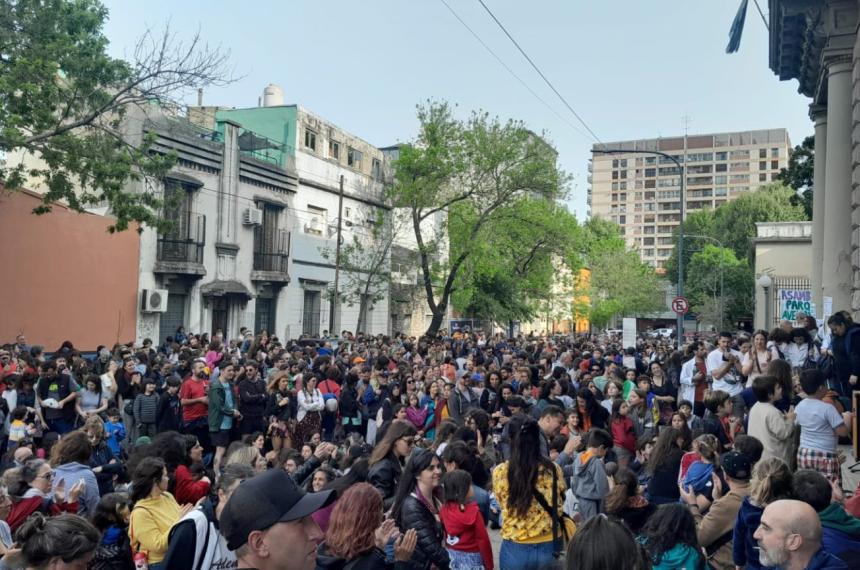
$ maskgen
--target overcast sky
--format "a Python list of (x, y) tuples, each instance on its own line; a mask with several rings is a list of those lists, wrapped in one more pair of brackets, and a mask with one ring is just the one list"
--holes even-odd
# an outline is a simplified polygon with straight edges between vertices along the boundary
[[(585, 211), (587, 162), (593, 140), (570, 127), (583, 128), (501, 32), (477, 0), (445, 0), (487, 45), (554, 110), (550, 110), (493, 58), (439, 0), (304, 0), (239, 2), (190, 0), (106, 1), (111, 17), (106, 29), (113, 55), (126, 55), (147, 27), (159, 28), (169, 21), (180, 37), (190, 37), (199, 29), (209, 44), (220, 44), (231, 52), (231, 60), (241, 81), (204, 93), (204, 104), (243, 107), (254, 106), (267, 83), (277, 83), (284, 89), (286, 102), (299, 104), (379, 147), (412, 139), (416, 133), (415, 105), (428, 98), (441, 98), (457, 104), (461, 116), (479, 107), (503, 118), (521, 118), (534, 131), (545, 131), (558, 150), (562, 167), (573, 175), (570, 205), (581, 219)], [(725, 55), (728, 31), (740, 0), (594, 0), (484, 1), (602, 142), (683, 134), (685, 115), (690, 117), (690, 133), (786, 127), (794, 145), (814, 131), (807, 115), (808, 100), (797, 93), (797, 81), (782, 82), (768, 69), (768, 37), (764, 24), (751, 1), (739, 54)], [(767, 10), (767, 0), (758, 1)]]

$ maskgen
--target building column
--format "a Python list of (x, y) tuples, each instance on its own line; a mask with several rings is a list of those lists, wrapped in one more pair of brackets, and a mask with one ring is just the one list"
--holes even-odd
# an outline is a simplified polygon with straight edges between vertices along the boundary
[(851, 308), (853, 280), (851, 257), (852, 152), (851, 137), (852, 126), (851, 81), (852, 66), (850, 55), (838, 56), (827, 62), (827, 113), (825, 173), (824, 230), (822, 265), (822, 296), (833, 298), (833, 312)]
[(814, 123), (815, 131), (813, 195), (812, 244), (812, 266), (810, 270), (811, 290), (817, 313), (815, 317), (822, 317), (823, 306), (822, 283), (822, 264), (824, 256), (825, 189), (827, 121), (827, 107), (819, 105), (810, 105), (810, 116)]

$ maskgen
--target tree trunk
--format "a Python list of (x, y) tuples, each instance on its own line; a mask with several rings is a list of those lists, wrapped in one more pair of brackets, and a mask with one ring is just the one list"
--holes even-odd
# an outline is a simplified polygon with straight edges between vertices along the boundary
[(359, 304), (359, 312), (358, 319), (356, 327), (356, 333), (364, 333), (366, 325), (366, 315), (367, 297), (364, 295), (362, 295)]
[(434, 337), (440, 329), (443, 323), (445, 316), (447, 307), (447, 303), (439, 303), (433, 312), (433, 316), (430, 324), (424, 335), (430, 337)]

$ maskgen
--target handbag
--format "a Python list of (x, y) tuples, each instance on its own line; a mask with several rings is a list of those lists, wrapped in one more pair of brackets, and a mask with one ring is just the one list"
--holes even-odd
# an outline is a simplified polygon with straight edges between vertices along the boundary
[(558, 514), (559, 509), (558, 496), (558, 473), (555, 465), (553, 465), (552, 474), (552, 507), (550, 507), (542, 493), (536, 488), (532, 489), (534, 497), (540, 506), (550, 515), (552, 522), (553, 548), (554, 546), (553, 557), (560, 560), (564, 555), (567, 544), (576, 532), (576, 525), (573, 519), (564, 513)]
[(148, 570), (148, 552), (140, 550), (141, 543), (135, 539), (133, 528), (133, 519), (131, 519), (129, 529), (130, 539), (130, 545), (133, 550), (133, 554), (132, 558), (135, 566), (135, 570)]

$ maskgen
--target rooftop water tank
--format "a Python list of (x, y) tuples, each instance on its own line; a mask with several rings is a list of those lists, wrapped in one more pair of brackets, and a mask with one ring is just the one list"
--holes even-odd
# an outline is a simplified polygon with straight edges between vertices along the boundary
[(279, 86), (274, 84), (270, 84), (264, 89), (262, 103), (263, 107), (280, 106), (284, 104), (284, 98), (283, 89)]

